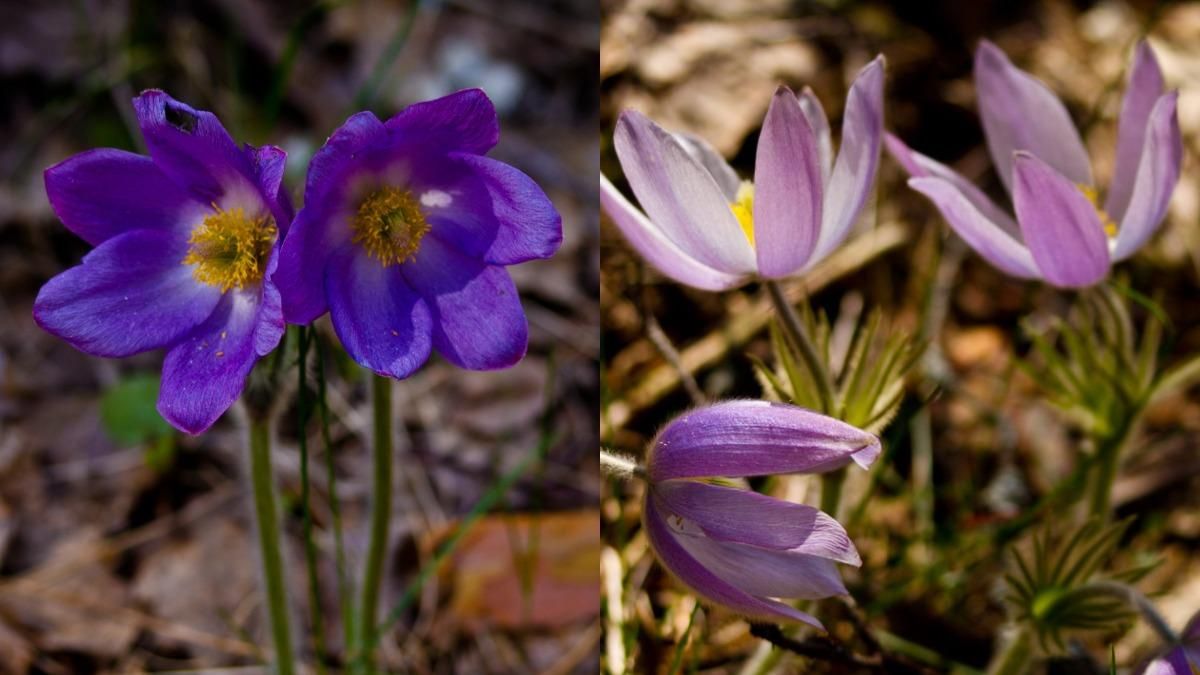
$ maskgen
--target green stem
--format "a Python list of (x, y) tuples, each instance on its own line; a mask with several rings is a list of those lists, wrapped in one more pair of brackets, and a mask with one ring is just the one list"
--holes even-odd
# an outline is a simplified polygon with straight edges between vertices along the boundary
[(1015, 628), (1015, 632), (1007, 638), (1006, 644), (993, 658), (987, 670), (987, 675), (1023, 675), (1029, 671), (1029, 666), (1032, 659), (1032, 634), (1028, 626), (1021, 625)]
[(795, 311), (778, 282), (774, 280), (765, 280), (765, 284), (785, 331), (795, 344), (816, 385), (824, 413), (834, 414), (834, 403), (833, 390), (828, 371)]
[(336, 467), (330, 430), (330, 417), (327, 402), (327, 391), (324, 367), (325, 358), (323, 341), (318, 331), (314, 328), (311, 336), (316, 346), (317, 360), (316, 367), (320, 421), (323, 447), (325, 455), (327, 478), (327, 492), (329, 496), (331, 517), (335, 546), (335, 562), (338, 584), (339, 609), (343, 632), (344, 645), (348, 651), (354, 646), (353, 592), (347, 569), (343, 532), (337, 488)]
[(1133, 420), (1137, 417), (1136, 413), (1123, 420), (1114, 432), (1105, 437), (1099, 444), (1096, 453), (1096, 463), (1090, 503), (1090, 513), (1106, 521), (1110, 519), (1110, 505), (1112, 487), (1115, 480), (1124, 448), (1131, 436), (1135, 425)]
[(391, 380), (384, 376), (372, 375), (374, 437), (373, 442), (373, 487), (371, 509), (369, 543), (360, 597), (358, 626), (359, 638), (358, 646), (363, 650), (363, 662), (369, 667), (372, 661), (371, 650), (366, 647), (374, 643), (382, 576), (387, 550), (392, 497), (392, 439), (391, 416)]
[(843, 467), (821, 475), (821, 482), (820, 505), (821, 510), (833, 518), (838, 519), (842, 490), (846, 477), (847, 470)]
[(310, 613), (316, 661), (316, 674), (323, 675), (326, 671), (324, 663), (327, 653), (324, 637), (324, 625), (317, 565), (317, 550), (313, 532), (313, 522), (311, 504), (307, 429), (311, 411), (308, 398), (307, 377), (308, 346), (310, 337), (305, 326), (296, 326), (298, 340), (298, 416), (299, 420), (298, 441), (300, 461), (301, 500), (303, 512), (303, 527), (305, 547), (305, 559), (308, 578)]
[(263, 568), (268, 613), (275, 654), (275, 672), (279, 675), (293, 675), (294, 670), (287, 594), (280, 545), (280, 532), (270, 459), (270, 431), (267, 419), (253, 419), (250, 428), (251, 476)]

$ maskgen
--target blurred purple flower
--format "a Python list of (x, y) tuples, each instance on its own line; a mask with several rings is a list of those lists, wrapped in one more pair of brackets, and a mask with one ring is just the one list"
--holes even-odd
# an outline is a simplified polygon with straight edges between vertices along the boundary
[(911, 176), (909, 185), (932, 200), (954, 230), (987, 261), (1006, 273), (1023, 278), (1040, 278), (1055, 286), (1073, 288), (1090, 286), (1106, 278), (1111, 262), (1126, 259), (1146, 243), (1162, 221), (1180, 173), (1182, 142), (1176, 114), (1178, 92), (1165, 92), (1162, 74), (1152, 50), (1144, 40), (1137, 46), (1120, 115), (1115, 171), (1105, 203), (1101, 208), (1085, 147), (1062, 102), (1040, 81), (1015, 67), (995, 45), (984, 40), (976, 50), (974, 70), (985, 136), (998, 175), (1013, 199), (1015, 219), (966, 179), (948, 167), (909, 149), (897, 137), (887, 134), (887, 148)]
[(785, 87), (777, 89), (765, 118), (758, 144), (754, 183), (740, 181), (736, 173), (708, 143), (696, 137), (667, 132), (636, 111), (622, 112), (614, 136), (615, 149), (626, 177), (647, 216), (635, 207), (602, 175), (601, 205), (634, 248), (660, 272), (681, 283), (707, 290), (725, 290), (758, 278), (774, 279), (799, 274), (821, 260), (843, 241), (863, 208), (876, 173), (881, 142), (884, 60), (880, 55), (860, 72), (847, 95), (840, 152), (835, 163), (829, 126), (821, 104), (807, 88), (798, 97)]
[(841, 524), (818, 509), (715, 483), (707, 480), (787, 473), (820, 473), (855, 463), (867, 468), (881, 453), (878, 438), (842, 422), (795, 406), (761, 401), (729, 401), (687, 412), (667, 425), (652, 443), (646, 472), (649, 483), (643, 508), (643, 525), (652, 546), (666, 568), (700, 596), (754, 619), (800, 621), (821, 627), (819, 620), (774, 598), (816, 599), (847, 593), (834, 563), (860, 565), (860, 557)]
[(304, 204), (283, 244), (276, 279), (282, 293), (284, 315), (290, 323), (309, 323), (328, 310), (341, 343), (355, 361), (374, 372), (396, 378), (407, 377), (427, 360), (433, 348), (454, 365), (478, 370), (508, 367), (522, 359), (527, 347), (527, 325), (517, 292), (504, 266), (552, 256), (562, 239), (560, 216), (541, 189), (525, 174), (506, 164), (483, 156), (498, 140), (499, 130), (495, 110), (484, 92), (474, 89), (413, 105), (383, 123), (368, 111), (355, 114), (325, 142), (309, 164)]
[(96, 356), (121, 357), (159, 348), (167, 349), (157, 410), (175, 427), (192, 434), (203, 432), (236, 400), (255, 361), (275, 348), (284, 330), (279, 294), (269, 276), (277, 262), (278, 244), (292, 217), (291, 205), (282, 186), (286, 154), (277, 147), (239, 147), (212, 113), (193, 109), (158, 90), (147, 90), (132, 101), (150, 157), (110, 148), (82, 152), (46, 170), (44, 179), (50, 205), (68, 229), (96, 247), (76, 266), (51, 279), (38, 293), (33, 312), (38, 325), (82, 351)]
[(1180, 637), (1180, 644), (1174, 646), (1161, 656), (1151, 661), (1139, 671), (1139, 675), (1197, 675), (1200, 671), (1200, 614), (1196, 614), (1188, 623)]

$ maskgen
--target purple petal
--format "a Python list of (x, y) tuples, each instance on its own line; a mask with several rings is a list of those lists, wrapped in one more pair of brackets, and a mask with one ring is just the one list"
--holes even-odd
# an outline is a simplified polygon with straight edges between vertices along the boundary
[(877, 438), (844, 422), (795, 406), (764, 401), (739, 400), (720, 403), (693, 410), (676, 418), (658, 436), (653, 444), (648, 464), (648, 476), (656, 482), (682, 478), (735, 477), (789, 473), (817, 473), (839, 468), (853, 461), (866, 468), (875, 460), (881, 449)]
[(1013, 195), (1016, 214), (1026, 243), (1044, 279), (1055, 286), (1073, 288), (1091, 286), (1106, 277), (1110, 265), (1108, 239), (1095, 207), (1076, 185), (1037, 157), (1027, 152), (1017, 152), (1014, 161), (1014, 176)]
[(731, 203), (735, 201), (741, 182), (735, 171), (726, 161), (706, 140), (689, 133), (674, 133), (673, 136), (688, 153), (709, 172), (716, 182), (727, 202)]
[(279, 257), (279, 246), (275, 245), (268, 259), (258, 301), (259, 305), (255, 331), (253, 338), (255, 352), (260, 356), (264, 356), (274, 350), (282, 338), (286, 329), (286, 322), (283, 315), (280, 291), (272, 279), (277, 270)]
[(1132, 255), (1154, 234), (1166, 215), (1171, 197), (1179, 178), (1183, 152), (1183, 146), (1177, 118), (1177, 106), (1178, 92), (1172, 92), (1162, 96), (1155, 104), (1144, 139), (1145, 147), (1141, 154), (1140, 163), (1128, 207), (1118, 228), (1113, 257), (1120, 260)]
[(1015, 219), (966, 178), (949, 167), (909, 148), (897, 137), (889, 133), (885, 133), (885, 143), (890, 153), (911, 177), (918, 178), (933, 176), (947, 181), (980, 212), (982, 216), (1020, 242), (1020, 231)]
[(344, 348), (356, 362), (376, 373), (399, 379), (409, 376), (428, 360), (431, 350), (432, 321), (428, 305), (405, 281), (398, 266), (383, 266), (357, 246), (348, 244), (333, 255), (327, 272), (326, 283), (330, 308), (330, 318)]
[(210, 317), (169, 350), (164, 360), (162, 381), (157, 408), (166, 420), (179, 429), (191, 434), (199, 434), (209, 428), (236, 400), (244, 388), (246, 379), (259, 355), (255, 348), (255, 338), (260, 316), (259, 289), (247, 289), (226, 293)]
[(720, 272), (688, 256), (671, 241), (613, 186), (607, 178), (600, 175), (600, 205), (635, 250), (653, 266), (666, 276), (680, 283), (705, 290), (716, 291), (726, 290), (746, 283), (747, 277)]
[(755, 246), (759, 275), (768, 278), (780, 278), (799, 272), (810, 259), (819, 235), (823, 186), (816, 138), (805, 117), (796, 96), (786, 87), (780, 87), (775, 93), (764, 121), (757, 149), (755, 175), (755, 192), (753, 205)]
[(499, 140), (499, 127), (494, 105), (481, 89), (467, 89), (440, 98), (411, 105), (387, 121), (385, 125), (388, 130), (405, 139), (413, 139), (444, 152), (458, 151), (481, 155), (487, 153)]
[(221, 295), (220, 290), (194, 280), (191, 266), (181, 264), (188, 247), (180, 237), (154, 230), (135, 230), (108, 239), (86, 256), (81, 264), (54, 277), (40, 291), (34, 305), (34, 318), (41, 327), (87, 353), (98, 356), (121, 357), (172, 344), (211, 314)]
[(843, 241), (862, 211), (877, 172), (881, 144), (883, 121), (884, 58), (879, 56), (862, 69), (848, 93), (839, 152), (825, 191), (820, 234), (812, 259), (817, 262)]
[(666, 511), (694, 522), (708, 537), (717, 540), (775, 550), (785, 550), (855, 565), (861, 564), (860, 558), (845, 530), (835, 519), (813, 507), (772, 498), (752, 491), (686, 480), (658, 482), (652, 488)]
[(186, 232), (197, 220), (202, 219), (207, 206), (194, 200), (165, 176), (150, 158), (115, 149), (95, 149), (75, 155), (47, 169), (44, 175), (46, 192), (54, 212), (70, 230), (92, 245), (96, 245), (127, 231), (145, 229)]
[(275, 146), (264, 146), (257, 148), (247, 146), (245, 150), (253, 165), (254, 175), (267, 205), (276, 223), (280, 237), (285, 236), (293, 218), (294, 214), (290, 198), (283, 183), (286, 166), (286, 152)]
[(615, 148), (628, 181), (649, 218), (669, 240), (687, 255), (718, 271), (735, 275), (748, 274), (755, 270), (754, 253), (720, 188), (711, 174), (685, 150), (675, 138), (636, 111), (626, 111), (620, 116), (614, 136)]
[(701, 534), (691, 523), (668, 517), (667, 525), (676, 536), (676, 541), (702, 566), (724, 581), (753, 596), (769, 598), (815, 599), (848, 594), (834, 561), (805, 554), (760, 548), (712, 539)]
[(405, 279), (429, 306), (433, 323), (433, 345), (441, 355), (456, 366), (474, 370), (490, 370), (510, 367), (522, 359), (527, 349), (528, 327), (515, 286), (504, 268), (489, 265), (464, 255), (431, 234), (425, 237), (414, 261), (399, 266)]
[(773, 600), (753, 596), (721, 578), (699, 561), (681, 543), (652, 499), (645, 499), (643, 503), (643, 526), (651, 546), (664, 566), (683, 583), (700, 596), (712, 602), (729, 608), (747, 617), (772, 621), (783, 620), (804, 622), (819, 628), (824, 628), (817, 619), (786, 604)]
[(332, 134), (310, 160), (306, 176), (304, 209), (313, 209), (320, 214), (319, 220), (323, 223), (342, 207), (341, 202), (351, 179), (355, 174), (364, 170), (364, 157), (373, 148), (387, 145), (387, 133), (383, 124), (368, 110), (351, 116)]
[(819, 159), (823, 181), (827, 184), (833, 169), (833, 149), (830, 125), (822, 105), (813, 92), (810, 87), (805, 87), (798, 96), (801, 109), (816, 139)]
[(139, 124), (154, 162), (170, 179), (206, 204), (220, 201), (228, 192), (245, 190), (257, 192), (258, 188), (253, 182), (254, 170), (251, 162), (212, 113), (194, 109), (157, 90), (147, 90), (134, 99), (133, 103)]
[(1041, 275), (1028, 248), (995, 223), (984, 216), (973, 202), (949, 180), (933, 176), (921, 178), (913, 178), (908, 181), (909, 186), (929, 198), (936, 206), (950, 225), (963, 240), (991, 264), (1006, 273), (1021, 278), (1039, 278)]
[(1045, 84), (1013, 65), (1004, 53), (985, 39), (976, 50), (974, 71), (980, 111), (989, 149), (998, 174), (1011, 193), (1014, 180), (1012, 173), (1014, 151), (1025, 150), (1033, 153), (1075, 183), (1092, 184), (1089, 159), (1079, 134), (1062, 102)]
[(491, 264), (506, 265), (550, 257), (558, 250), (562, 240), (561, 218), (541, 188), (529, 177), (512, 166), (486, 157), (455, 152), (448, 158), (451, 165), (431, 182), (427, 181), (419, 198), (428, 221), (444, 240), (452, 241), (460, 251)]
[(1153, 107), (1165, 91), (1164, 79), (1154, 53), (1147, 41), (1141, 39), (1135, 49), (1134, 58), (1120, 112), (1115, 166), (1104, 210), (1119, 223), (1124, 217), (1132, 195)]
[(1185, 646), (1175, 646), (1163, 656), (1152, 661), (1141, 671), (1141, 675), (1193, 675), (1200, 670), (1200, 655), (1191, 656)]

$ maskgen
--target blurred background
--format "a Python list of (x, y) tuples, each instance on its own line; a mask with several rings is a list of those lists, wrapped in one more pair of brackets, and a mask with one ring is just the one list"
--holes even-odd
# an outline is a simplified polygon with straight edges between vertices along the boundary
[[(563, 216), (564, 244), (556, 257), (512, 268), (531, 326), (529, 356), (512, 370), (495, 373), (462, 372), (435, 358), (415, 376), (395, 386), (397, 489), (383, 609), (401, 608), (380, 649), (388, 672), (441, 673), (594, 672), (598, 652), (597, 427), (598, 376), (597, 79), (598, 7), (589, 0), (404, 2), (400, 0), (267, 1), (50, 0), (0, 4), (0, 292), (0, 673), (230, 672), (262, 662), (261, 599), (243, 470), (245, 443), (233, 411), (201, 438), (173, 434), (154, 413), (160, 353), (117, 361), (88, 357), (36, 328), (29, 313), (36, 291), (52, 276), (77, 263), (89, 248), (56, 220), (43, 193), (42, 170), (80, 151), (101, 146), (144, 151), (129, 100), (144, 88), (160, 88), (192, 106), (213, 111), (240, 142), (279, 144), (289, 152), (287, 184), (299, 206), (308, 158), (350, 113), (368, 108), (384, 119), (409, 104), (472, 86), (486, 89), (501, 115), (501, 141), (491, 156), (519, 167), (542, 185)], [(350, 571), (356, 572), (366, 544), (365, 507), (369, 486), (367, 379), (342, 353), (326, 354), (334, 474)], [(283, 501), (298, 640), (310, 667), (316, 660), (302, 551), (294, 367), (277, 431), (274, 461)], [(337, 671), (341, 643), (326, 458), (316, 424), (308, 429), (326, 663)], [(426, 580), (417, 578), (458, 523), (485, 497), (493, 502)], [(337, 341), (324, 318), (316, 324), (335, 351)]]
[[(1060, 95), (1079, 124), (1101, 186), (1112, 173), (1117, 117), (1133, 46), (1147, 33), (1171, 88), (1181, 90), (1178, 111), (1186, 147), (1183, 174), (1165, 223), (1151, 244), (1118, 270), (1123, 283), (1157, 299), (1170, 321), (1160, 362), (1169, 367), (1200, 351), (1200, 171), (1200, 4), (1066, 0), (883, 2), (844, 0), (604, 0), (601, 4), (601, 170), (630, 196), (611, 145), (616, 116), (634, 107), (670, 130), (692, 132), (709, 140), (744, 177), (751, 177), (759, 128), (776, 85), (811, 86), (825, 107), (837, 139), (847, 89), (857, 71), (879, 52), (888, 58), (884, 126), (916, 149), (957, 169), (1004, 201), (985, 146), (971, 76), (973, 51), (981, 38), (991, 40)], [(850, 502), (849, 530), (865, 560), (861, 570), (842, 569), (862, 613), (888, 644), (927, 647), (968, 667), (984, 667), (1004, 618), (1002, 549), (1023, 531), (1015, 519), (1072, 470), (1078, 460), (1079, 434), (1014, 363), (1031, 352), (1023, 317), (1037, 325), (1066, 312), (1071, 296), (1042, 285), (1009, 279), (968, 250), (925, 199), (908, 189), (898, 165), (885, 152), (874, 195), (846, 249), (803, 280), (815, 307), (828, 313), (844, 337), (865, 308), (882, 308), (898, 329), (929, 339), (929, 350), (899, 415), (885, 434), (886, 455), (871, 471), (875, 493), (868, 503)], [(668, 282), (641, 261), (607, 220), (601, 225), (602, 442), (639, 458), (656, 429), (692, 403), (679, 378), (650, 338), (660, 327), (707, 398), (761, 397), (750, 357), (770, 361), (767, 302), (756, 286), (724, 294), (703, 293)], [(605, 545), (606, 665), (629, 664), (636, 672), (665, 672), (676, 662), (681, 672), (740, 673), (757, 646), (744, 621), (717, 608), (694, 612), (694, 598), (657, 566), (638, 529), (640, 485), (610, 482), (601, 508)], [(1141, 584), (1176, 628), (1200, 608), (1200, 400), (1194, 391), (1164, 400), (1151, 409), (1114, 490), (1118, 514), (1137, 516), (1113, 566), (1135, 564), (1151, 553), (1161, 561)], [(1143, 625), (1122, 636), (1100, 636), (1071, 646), (1081, 658), (1053, 661), (1052, 672), (1106, 672), (1112, 642), (1118, 665), (1130, 667), (1158, 643)], [(819, 615), (836, 637), (853, 637), (851, 618), (831, 604)], [(793, 663), (789, 672), (823, 672), (818, 665)], [(802, 501), (807, 487), (802, 480), (789, 495)]]

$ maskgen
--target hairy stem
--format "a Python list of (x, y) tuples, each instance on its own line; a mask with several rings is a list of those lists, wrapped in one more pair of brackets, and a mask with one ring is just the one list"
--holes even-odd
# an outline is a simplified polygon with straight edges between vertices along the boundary
[(822, 361), (816, 348), (778, 282), (774, 280), (765, 280), (765, 284), (785, 332), (796, 346), (816, 386), (822, 405), (821, 413), (834, 414), (834, 403), (833, 390), (827, 367)]
[(1013, 632), (1007, 636), (1006, 641), (1002, 649), (995, 654), (987, 669), (987, 675), (1023, 675), (1029, 671), (1029, 667), (1032, 660), (1032, 634), (1028, 626), (1020, 625), (1013, 628)]
[(601, 448), (600, 455), (601, 470), (606, 474), (626, 478), (635, 477), (645, 479), (645, 470), (632, 459), (628, 457), (605, 450)]
[(364, 648), (364, 663), (369, 667), (372, 661), (370, 650), (365, 648), (374, 641), (383, 569), (387, 551), (392, 497), (392, 438), (391, 415), (391, 380), (380, 375), (372, 375), (374, 433), (372, 454), (373, 464), (373, 485), (368, 549), (361, 589), (358, 626), (360, 648)]
[(286, 581), (280, 548), (280, 534), (270, 457), (270, 431), (267, 419), (257, 418), (251, 421), (250, 436), (251, 478), (263, 570), (267, 610), (274, 648), (275, 672), (279, 675), (293, 675), (294, 669)]

